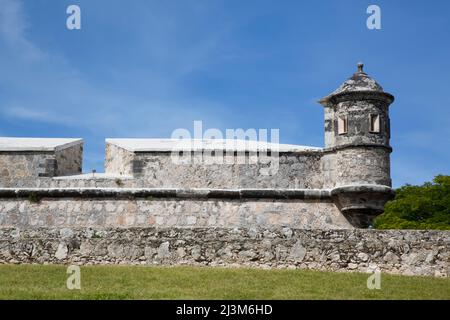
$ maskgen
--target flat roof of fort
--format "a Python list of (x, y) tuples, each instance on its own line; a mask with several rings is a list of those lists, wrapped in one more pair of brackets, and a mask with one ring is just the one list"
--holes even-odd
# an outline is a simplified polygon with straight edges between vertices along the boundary
[(191, 150), (189, 151), (214, 150), (245, 151), (249, 152), (265, 150), (269, 150), (283, 152), (321, 151), (323, 148), (297, 145), (285, 144), (279, 144), (260, 141), (225, 139), (180, 139), (106, 139), (106, 144), (111, 144), (132, 152), (161, 152), (180, 151)]
[(14, 152), (15, 151), (48, 151), (52, 152), (62, 150), (70, 147), (75, 145), (83, 143), (83, 139), (77, 138), (32, 138), (0, 137), (0, 151)]

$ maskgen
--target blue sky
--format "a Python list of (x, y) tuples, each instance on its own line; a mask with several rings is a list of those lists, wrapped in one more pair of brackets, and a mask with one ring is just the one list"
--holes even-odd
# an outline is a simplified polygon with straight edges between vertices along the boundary
[[(367, 1), (357, 0), (351, 1), (177, 0), (152, 1), (146, 0), (0, 0), (0, 136), (59, 137), (81, 137), (85, 139), (84, 171), (103, 171), (104, 139), (108, 137), (169, 137), (176, 128), (193, 129), (193, 120), (202, 120), (205, 128), (231, 129), (240, 128), (279, 128), (281, 143), (323, 146), (323, 109), (316, 101), (335, 89), (354, 72), (358, 61), (365, 62), (365, 71), (397, 98), (391, 107), (392, 147), (392, 175), (394, 186), (431, 180), (435, 174), (449, 174), (450, 152), (450, 1)], [(66, 27), (66, 8), (72, 4), (80, 5), (82, 15), (82, 29), (70, 31)], [(379, 4), (382, 14), (382, 30), (370, 30), (366, 28), (367, 8), (371, 4)]]

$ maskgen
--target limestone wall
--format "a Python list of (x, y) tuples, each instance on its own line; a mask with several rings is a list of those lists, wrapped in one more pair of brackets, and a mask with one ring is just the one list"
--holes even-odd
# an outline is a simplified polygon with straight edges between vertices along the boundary
[(107, 142), (105, 152), (105, 172), (110, 173), (122, 175), (131, 175), (133, 171), (132, 165), (132, 161), (133, 161), (135, 157), (134, 153), (128, 151), (116, 145)]
[(261, 156), (256, 153), (246, 152), (233, 152), (211, 156), (211, 152), (191, 152), (189, 157), (174, 159), (172, 152), (158, 151), (145, 152), (128, 150), (107, 142), (105, 166), (106, 174), (80, 175), (83, 147), (81, 143), (56, 151), (36, 152), (0, 152), (0, 187), (26, 187), (49, 188), (97, 187), (102, 188), (126, 187), (149, 188), (218, 188), (225, 189), (248, 188), (289, 189), (327, 189), (350, 184), (375, 184), (391, 186), (389, 156), (390, 150), (385, 148), (357, 146), (340, 149), (330, 148), (324, 150), (311, 148), (300, 151), (275, 153)]
[(0, 152), (0, 187), (11, 187), (27, 185), (34, 185), (34, 181), (38, 180), (42, 176), (51, 176), (56, 174), (56, 163), (54, 154), (49, 152), (17, 152), (13, 153), (9, 152)]
[(286, 228), (268, 229), (190, 228), (112, 228), (106, 229), (92, 228), (37, 228), (33, 229), (7, 228), (1, 227), (0, 232), (0, 263), (108, 264), (165, 265), (187, 264), (194, 265), (225, 266), (245, 266), (283, 268), (304, 268), (335, 271), (353, 271), (366, 272), (378, 269), (382, 272), (409, 275), (448, 276), (450, 272), (450, 231), (409, 231), (343, 230), (306, 230)]
[(79, 174), (82, 172), (83, 150), (83, 144), (80, 143), (63, 149), (55, 151), (55, 158), (57, 166), (56, 167), (56, 172), (55, 176), (66, 176)]
[[(106, 161), (106, 175), (100, 174), (86, 174), (82, 176), (70, 177), (40, 177), (36, 176), (26, 179), (7, 180), (1, 187), (29, 187), (52, 188), (95, 187), (105, 188), (110, 187), (171, 188), (217, 188), (226, 189), (243, 188), (318, 189), (323, 187), (323, 181), (320, 161), (322, 154), (318, 152), (304, 153), (281, 153), (277, 158), (273, 158), (271, 163), (265, 164), (259, 162), (255, 163), (249, 163), (249, 155), (242, 157), (247, 159), (247, 163), (240, 163), (241, 156), (236, 155), (232, 156), (231, 164), (206, 164), (200, 160), (194, 160), (189, 163), (174, 163), (169, 152), (132, 153), (113, 145), (108, 145)], [(272, 165), (275, 170), (273, 175), (264, 175), (263, 171), (269, 169)], [(11, 167), (11, 171), (18, 172), (15, 168)], [(37, 159), (35, 163), (40, 163), (41, 159)]]
[(391, 186), (390, 169), (390, 151), (383, 148), (376, 148), (355, 147), (351, 148), (346, 148), (332, 152), (325, 153), (321, 160), (323, 188), (331, 188), (348, 185), (361, 184), (373, 184), (378, 185)]
[(352, 227), (336, 207), (327, 191), (311, 190), (284, 191), (280, 190), (205, 190), (151, 189), (40, 189), (38, 190), (0, 190), (0, 226), (25, 228), (36, 227), (143, 227), (153, 226), (174, 227), (264, 227), (283, 226), (295, 228), (312, 228), (327, 229)]
[[(202, 161), (201, 156), (193, 154), (189, 161), (178, 163), (174, 162), (170, 153), (155, 153), (137, 153), (135, 159), (135, 168), (134, 175), (136, 179), (136, 186), (141, 187), (217, 188), (322, 188), (322, 181), (320, 167), (320, 152), (300, 153), (281, 153), (277, 156), (269, 157), (270, 162), (266, 163), (250, 160), (251, 154), (244, 155), (240, 154), (235, 154), (230, 161), (226, 160), (221, 161), (217, 164)], [(266, 175), (265, 171), (274, 169), (273, 175)]]
[(38, 151), (40, 150), (28, 151), (0, 151), (0, 187), (37, 187), (42, 183), (50, 183), (51, 177), (60, 176), (64, 176), (80, 174), (82, 170), (82, 163), (83, 145), (81, 141), (68, 147), (54, 150)]

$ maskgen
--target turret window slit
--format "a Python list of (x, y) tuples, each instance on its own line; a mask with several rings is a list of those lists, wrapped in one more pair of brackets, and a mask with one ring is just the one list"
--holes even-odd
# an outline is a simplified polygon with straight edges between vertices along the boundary
[(347, 116), (339, 116), (338, 119), (338, 134), (347, 134), (348, 132), (348, 120)]
[(379, 133), (380, 131), (380, 116), (375, 114), (371, 114), (370, 117), (370, 132), (373, 133)]

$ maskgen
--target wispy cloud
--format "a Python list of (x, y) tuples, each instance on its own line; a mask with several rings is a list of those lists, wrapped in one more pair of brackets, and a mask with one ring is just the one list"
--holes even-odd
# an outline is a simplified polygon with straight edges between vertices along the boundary
[(7, 116), (20, 119), (31, 120), (46, 122), (52, 123), (56, 121), (56, 119), (52, 119), (47, 113), (41, 112), (36, 111), (25, 107), (6, 107), (3, 111), (4, 115)]
[[(103, 140), (105, 136), (138, 137), (160, 135), (168, 136), (173, 129), (190, 125), (193, 120), (200, 119), (214, 126), (220, 126), (226, 118), (227, 108), (219, 103), (190, 94), (179, 89), (179, 80), (211, 62), (210, 58), (218, 46), (220, 34), (205, 38), (191, 44), (180, 45), (174, 42), (166, 43), (170, 36), (163, 31), (159, 34), (155, 34), (157, 27), (152, 31), (151, 52), (157, 49), (152, 61), (157, 68), (146, 74), (139, 70), (128, 69), (122, 70), (123, 66), (111, 69), (111, 73), (123, 78), (123, 86), (132, 87), (132, 80), (139, 86), (144, 78), (148, 91), (121, 90), (121, 88), (104, 86), (102, 79), (93, 78), (76, 68), (67, 57), (57, 52), (45, 52), (26, 36), (27, 20), (22, 2), (18, 0), (0, 0), (0, 70), (0, 80), (5, 98), (0, 109), (0, 114), (7, 119), (26, 120), (74, 128), (83, 132), (92, 139)], [(98, 157), (98, 152), (93, 152), (90, 156)], [(160, 21), (165, 20), (159, 16)]]
[(18, 0), (0, 0), (0, 35), (3, 45), (15, 53), (14, 58), (23, 60), (34, 61), (44, 58), (45, 54), (30, 42), (24, 35), (27, 26), (23, 8), (23, 3)]

